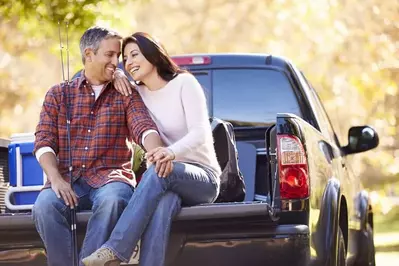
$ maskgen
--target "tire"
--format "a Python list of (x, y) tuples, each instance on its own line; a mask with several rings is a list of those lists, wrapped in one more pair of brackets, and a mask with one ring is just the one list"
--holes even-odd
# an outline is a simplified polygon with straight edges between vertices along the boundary
[(337, 256), (337, 260), (336, 265), (339, 266), (346, 266), (346, 249), (345, 242), (341, 228), (338, 228), (338, 243)]
[(359, 239), (360, 251), (362, 252), (360, 252), (356, 261), (355, 266), (374, 266), (376, 265), (375, 260), (375, 248), (374, 243), (373, 230), (369, 223), (367, 224), (365, 232), (361, 232), (361, 235)]

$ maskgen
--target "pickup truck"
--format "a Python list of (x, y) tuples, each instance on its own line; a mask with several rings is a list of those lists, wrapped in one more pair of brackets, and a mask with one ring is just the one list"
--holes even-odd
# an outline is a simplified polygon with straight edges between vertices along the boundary
[[(366, 125), (350, 127), (348, 134), (348, 144), (341, 145), (319, 98), (315, 90), (300, 70), (287, 59), (267, 54), (191, 54), (172, 57), (176, 63), (192, 72), (204, 88), (207, 97), (210, 117), (216, 117), (233, 123), (240, 165), (246, 185), (245, 201), (216, 203), (184, 208), (174, 220), (167, 252), (167, 265), (182, 266), (224, 265), (235, 266), (247, 265), (334, 266), (352, 265), (357, 266), (375, 265), (373, 234), (373, 212), (367, 193), (362, 187), (359, 176), (354, 176), (350, 163), (350, 156), (377, 147), (380, 139), (374, 129)], [(11, 212), (0, 213), (0, 265), (45, 265), (46, 258), (42, 243), (37, 233), (29, 211)], [(78, 212), (78, 242), (82, 241), (91, 212)], [(139, 257), (139, 246), (134, 255)]]

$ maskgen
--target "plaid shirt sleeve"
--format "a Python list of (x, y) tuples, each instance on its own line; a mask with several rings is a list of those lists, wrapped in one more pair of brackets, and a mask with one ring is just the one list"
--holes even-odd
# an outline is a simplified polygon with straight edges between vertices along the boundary
[(60, 109), (60, 99), (57, 99), (57, 94), (59, 91), (59, 86), (57, 85), (51, 88), (46, 94), (42, 107), (40, 115), (40, 119), (35, 132), (35, 139), (33, 153), (34, 155), (38, 149), (46, 146), (51, 147), (55, 152), (57, 154), (59, 150), (58, 147), (58, 116)]
[(139, 144), (139, 145), (143, 146), (142, 140), (142, 136), (145, 131), (150, 130), (154, 130), (158, 132), (158, 130), (154, 122), (149, 114), (148, 110), (143, 101), (140, 95), (137, 91), (133, 89), (132, 91), (132, 95), (130, 95), (127, 108), (127, 120), (130, 133), (135, 143)]

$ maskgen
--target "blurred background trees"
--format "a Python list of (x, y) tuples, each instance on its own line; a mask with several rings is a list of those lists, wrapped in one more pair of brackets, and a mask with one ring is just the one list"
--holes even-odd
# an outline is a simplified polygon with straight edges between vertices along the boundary
[(287, 57), (301, 68), (320, 95), (343, 145), (347, 144), (347, 132), (351, 125), (368, 124), (374, 127), (380, 134), (380, 147), (373, 151), (354, 157), (354, 169), (369, 187), (380, 187), (399, 179), (399, 108), (397, 108), (399, 75), (399, 4), (397, 0), (334, 0), (301, 1), (289, 0), (172, 0), (98, 1), (76, 0), (8, 1), (0, 0), (0, 132), (0, 137), (9, 137), (13, 133), (34, 131), (44, 94), (51, 85), (61, 80), (57, 21), (70, 21), (71, 75), (82, 67), (78, 47), (79, 38), (85, 29), (94, 24), (112, 27), (124, 35), (137, 31), (146, 31), (158, 37), (171, 54), (203, 52), (242, 52), (269, 53)]

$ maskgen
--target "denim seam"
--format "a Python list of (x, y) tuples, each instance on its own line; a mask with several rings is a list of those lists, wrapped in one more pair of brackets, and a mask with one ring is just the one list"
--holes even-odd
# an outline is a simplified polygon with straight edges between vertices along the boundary
[(67, 207), (68, 209), (67, 205), (64, 205), (60, 210), (60, 211), (63, 215), (65, 218)]
[(104, 247), (110, 249), (118, 258), (119, 259), (123, 261), (124, 262), (128, 263), (130, 259), (127, 259), (125, 258), (118, 252), (110, 246), (106, 244), (105, 244), (101, 247)]

